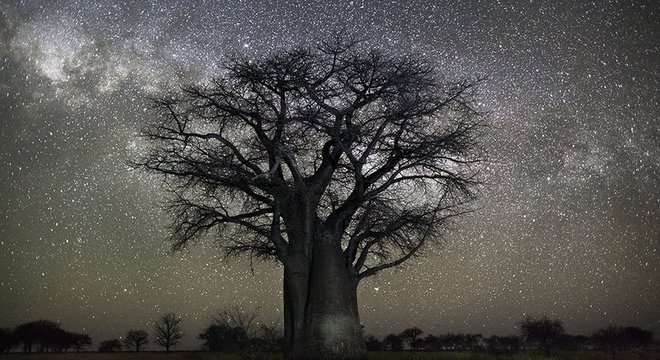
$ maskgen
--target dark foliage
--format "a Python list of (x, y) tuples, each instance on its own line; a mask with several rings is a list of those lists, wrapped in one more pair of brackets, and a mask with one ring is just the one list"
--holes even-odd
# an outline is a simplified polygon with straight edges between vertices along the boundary
[(99, 352), (109, 352), (120, 351), (122, 348), (122, 344), (120, 340), (116, 339), (111, 339), (113, 340), (106, 340), (101, 342), (98, 349)]
[(258, 310), (246, 311), (234, 305), (216, 313), (212, 320), (212, 323), (199, 334), (198, 338), (203, 341), (203, 348), (212, 351), (238, 351), (244, 359), (255, 359), (266, 358), (271, 354), (283, 350), (283, 336), (281, 331), (277, 324), (265, 324), (257, 325)]
[(17, 341), (22, 344), (24, 353), (33, 351), (33, 347), (36, 347), (36, 351), (41, 352), (45, 352), (59, 340), (57, 338), (61, 329), (58, 324), (47, 320), (39, 320), (17, 326), (13, 333)]
[(537, 347), (542, 349), (548, 353), (553, 349), (557, 348), (564, 333), (563, 323), (558, 319), (551, 319), (546, 316), (540, 318), (528, 317), (519, 324), (522, 337), (527, 345)]
[(434, 351), (443, 350), (443, 345), (440, 338), (439, 337), (432, 334), (427, 334), (427, 335), (422, 341), (423, 345), (426, 350)]
[(562, 334), (556, 341), (556, 345), (558, 349), (563, 350), (569, 351), (582, 350), (589, 348), (588, 347), (589, 338), (585, 336), (581, 335), (576, 335)]
[(644, 330), (636, 327), (620, 327), (611, 326), (598, 330), (591, 338), (596, 347), (600, 349), (613, 351), (622, 350), (626, 350), (644, 347), (653, 343), (653, 332)]
[(417, 327), (412, 327), (414, 328), (409, 328), (402, 331), (399, 335), (403, 340), (407, 342), (411, 349), (417, 350), (421, 347), (422, 343), (420, 336), (423, 334), (423, 331)]
[(9, 336), (10, 348), (20, 344), (24, 352), (30, 352), (34, 351), (41, 352), (63, 352), (73, 348), (79, 351), (85, 346), (91, 344), (91, 338), (85, 334), (81, 334), (71, 333), (64, 330), (56, 323), (46, 320), (40, 320), (28, 323), (17, 326)]
[(365, 336), (365, 341), (366, 347), (368, 351), (378, 351), (385, 350), (385, 345), (379, 339), (372, 335), (369, 335)]
[(0, 329), (0, 352), (9, 352), (12, 348), (18, 344), (18, 343), (11, 329), (1, 328)]
[(510, 352), (519, 350), (522, 346), (522, 339), (518, 336), (513, 335), (505, 336), (498, 336), (494, 335), (490, 337), (485, 339), (485, 343), (488, 350), (492, 352)]
[(400, 336), (396, 334), (390, 333), (383, 339), (383, 343), (386, 348), (386, 349), (395, 351), (402, 350), (403, 348), (403, 344), (404, 344), (403, 340)]
[(249, 345), (249, 338), (245, 330), (239, 327), (232, 327), (227, 324), (222, 323), (220, 324), (213, 324), (204, 329), (202, 333), (197, 337), (205, 342), (203, 344), (204, 349), (212, 351), (234, 351), (247, 349)]
[(142, 347), (148, 343), (148, 333), (143, 330), (129, 330), (123, 342), (124, 346), (128, 349), (134, 349), (138, 353)]

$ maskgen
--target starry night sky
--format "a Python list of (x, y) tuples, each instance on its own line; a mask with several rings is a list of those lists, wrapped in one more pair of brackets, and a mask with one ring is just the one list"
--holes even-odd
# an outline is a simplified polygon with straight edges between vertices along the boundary
[(127, 168), (126, 161), (139, 153), (143, 143), (136, 135), (141, 124), (153, 116), (148, 98), (178, 84), (203, 82), (219, 74), (224, 55), (254, 56), (300, 43), (312, 43), (341, 26), (385, 51), (425, 54), (436, 60), (443, 71), (451, 75), (486, 74), (490, 79), (482, 89), (482, 105), (491, 112), (492, 127), (484, 144), (490, 156), (476, 212), (458, 220), (442, 248), (401, 268), (364, 281), (358, 290), (365, 332), (381, 335), (413, 326), (434, 334), (456, 331), (490, 334), (517, 333), (516, 323), (528, 315), (547, 315), (562, 319), (568, 332), (587, 335), (603, 325), (633, 325), (660, 333), (660, 39), (660, 6), (655, 0), (545, 1), (374, 1), (365, 0), (261, 1), (23, 1), (3, 0), (0, 5), (0, 311), (0, 328), (42, 318), (59, 321), (65, 330), (90, 333), (95, 342), (124, 335), (129, 328), (151, 329), (157, 315), (171, 310), (182, 315), (186, 337), (182, 348), (197, 348), (196, 336), (216, 310), (236, 303), (246, 309), (260, 308), (262, 322), (281, 321), (281, 269), (272, 263), (255, 264), (253, 275), (248, 261), (222, 259), (221, 244), (208, 239), (180, 253), (168, 254), (167, 215), (158, 207), (164, 195), (159, 180)]

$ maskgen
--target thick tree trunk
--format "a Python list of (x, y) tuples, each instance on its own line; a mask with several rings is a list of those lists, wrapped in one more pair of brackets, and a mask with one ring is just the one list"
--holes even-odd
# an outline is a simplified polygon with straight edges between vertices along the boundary
[(366, 351), (359, 318), (356, 293), (357, 285), (346, 268), (343, 253), (330, 236), (318, 228), (311, 243), (311, 254), (309, 263), (299, 262), (285, 267), (284, 280), (284, 300), (286, 355), (286, 360), (317, 359), (366, 359)]
[(307, 286), (308, 280), (309, 268), (306, 261), (301, 256), (294, 256), (289, 257), (284, 269), (284, 277), (283, 286), (285, 341), (285, 352), (287, 355), (287, 359), (294, 359), (293, 354), (301, 354), (303, 341), (305, 312), (308, 290)]
[(303, 188), (297, 195), (284, 201), (288, 206), (282, 213), (286, 226), (290, 247), (284, 265), (284, 282), (283, 287), (285, 338), (285, 359), (290, 360), (317, 359), (366, 359), (366, 351), (359, 319), (356, 294), (357, 282), (347, 268), (343, 252), (335, 238), (327, 231), (316, 213), (317, 201), (310, 199)]

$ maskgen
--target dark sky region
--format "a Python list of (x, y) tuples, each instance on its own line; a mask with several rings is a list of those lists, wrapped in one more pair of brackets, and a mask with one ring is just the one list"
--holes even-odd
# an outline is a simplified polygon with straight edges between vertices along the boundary
[(441, 250), (362, 283), (360, 291), (361, 317), (367, 332), (382, 335), (415, 325), (430, 333), (475, 332), (487, 335), (517, 333), (516, 323), (528, 315), (548, 315), (563, 319), (568, 332), (587, 334), (607, 324), (637, 326), (660, 333), (660, 113), (658, 88), (660, 77), (660, 4), (656, 1), (620, 0), (584, 1), (570, 0), (370, 1), (366, 0), (258, 1), (1, 1), (0, 8), (0, 326), (6, 327), (41, 318), (58, 321), (68, 331), (87, 332), (97, 341), (124, 335), (129, 328), (151, 329), (154, 318), (169, 310), (184, 316), (185, 347), (198, 347), (196, 336), (215, 310), (234, 304), (247, 309), (261, 308), (262, 322), (281, 321), (281, 270), (274, 264), (255, 264), (253, 275), (248, 261), (222, 259), (218, 242), (203, 241), (181, 253), (168, 255), (166, 217), (158, 207), (163, 195), (159, 181), (128, 169), (125, 160), (140, 152), (143, 143), (136, 135), (139, 125), (151, 116), (148, 98), (176, 84), (201, 82), (221, 73), (222, 56), (237, 54), (250, 56), (317, 39), (339, 27), (366, 38), (371, 45), (395, 52), (414, 52), (431, 56), (448, 75), (485, 74), (491, 78), (482, 90), (483, 106), (491, 111), (492, 128), (485, 142), (491, 162), (483, 172), (488, 184), (482, 189), (477, 212), (458, 220)]

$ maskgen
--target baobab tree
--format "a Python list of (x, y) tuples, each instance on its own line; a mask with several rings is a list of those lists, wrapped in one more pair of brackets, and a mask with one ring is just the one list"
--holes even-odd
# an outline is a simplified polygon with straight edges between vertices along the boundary
[(259, 259), (277, 259), (283, 266), (285, 349), (287, 359), (320, 358), (363, 358), (366, 352), (359, 318), (356, 291), (361, 280), (401, 264), (437, 244), (451, 219), (465, 211), (465, 205), (473, 198), (480, 155), (478, 141), (486, 120), (474, 105), (480, 78), (467, 78), (451, 81), (439, 75), (432, 63), (414, 55), (396, 55), (366, 48), (362, 43), (339, 36), (312, 46), (285, 50), (259, 58), (227, 60), (223, 74), (206, 84), (185, 86), (154, 99), (157, 116), (146, 125), (142, 134), (149, 144), (145, 153), (133, 161), (135, 166), (163, 176), (170, 197), (165, 206), (173, 214), (171, 227), (173, 250), (179, 250), (202, 237), (221, 232), (228, 257), (244, 254)]

